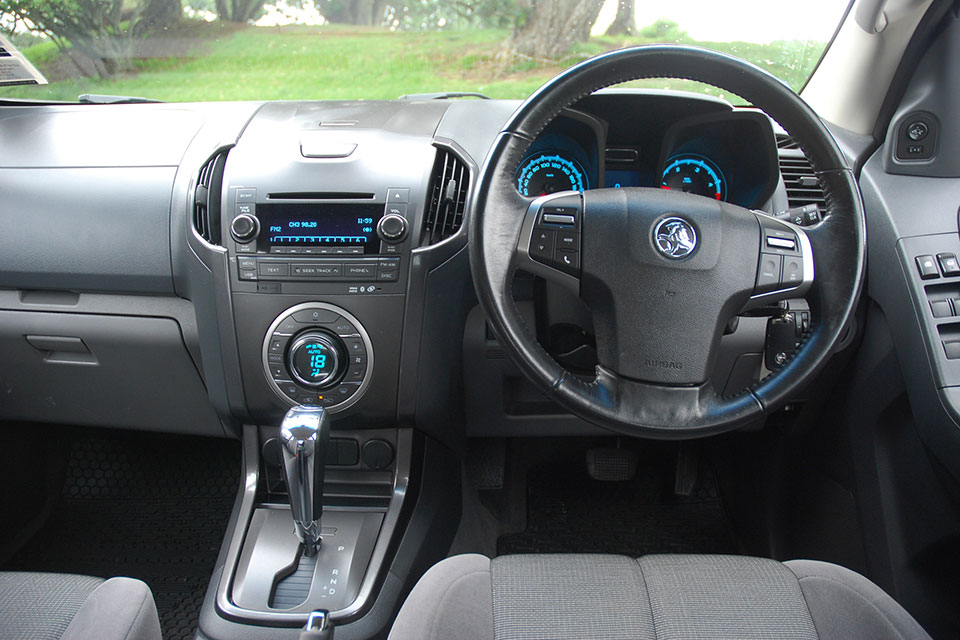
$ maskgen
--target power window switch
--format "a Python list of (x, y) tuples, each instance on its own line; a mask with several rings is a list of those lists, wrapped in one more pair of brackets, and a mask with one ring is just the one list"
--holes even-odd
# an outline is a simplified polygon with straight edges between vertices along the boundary
[(945, 341), (942, 343), (947, 357), (949, 359), (960, 359), (960, 340), (952, 340), (950, 341)]
[(922, 279), (933, 279), (939, 277), (939, 272), (935, 261), (933, 255), (920, 255), (915, 258), (919, 273)]
[(939, 300), (930, 302), (930, 306), (934, 317), (939, 318), (949, 317), (954, 315), (953, 308), (950, 300)]
[(960, 265), (954, 253), (937, 253), (937, 259), (939, 263), (941, 272), (947, 277), (960, 275)]

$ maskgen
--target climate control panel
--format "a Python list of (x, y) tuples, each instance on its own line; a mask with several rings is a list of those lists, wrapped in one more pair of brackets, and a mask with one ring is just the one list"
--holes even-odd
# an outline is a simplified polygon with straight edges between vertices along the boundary
[(262, 352), (264, 372), (269, 384), (279, 398), (289, 405), (302, 404), (313, 404), (326, 407), (333, 412), (341, 411), (355, 404), (366, 390), (373, 370), (373, 348), (368, 334), (360, 322), (346, 310), (330, 304), (317, 302), (297, 305), (288, 309), (275, 319), (266, 332)]

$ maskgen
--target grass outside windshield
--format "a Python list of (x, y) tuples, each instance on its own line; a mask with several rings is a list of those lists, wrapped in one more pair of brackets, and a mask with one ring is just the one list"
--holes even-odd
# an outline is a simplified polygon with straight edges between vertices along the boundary
[[(847, 6), (839, 0), (809, 0), (800, 4), (766, 0), (676, 0), (670, 3), (588, 0), (420, 0), (404, 6), (373, 0), (302, 0), (298, 2), (245, 0), (0, 0), (0, 24), (4, 33), (51, 82), (45, 86), (0, 87), (0, 98), (74, 101), (83, 93), (135, 96), (167, 101), (314, 99), (393, 99), (405, 94), (457, 91), (479, 92), (493, 98), (524, 98), (558, 71), (597, 53), (637, 44), (658, 43), (692, 44), (736, 55), (761, 66), (799, 90), (814, 69)], [(676, 80), (650, 80), (633, 85), (723, 93)]]

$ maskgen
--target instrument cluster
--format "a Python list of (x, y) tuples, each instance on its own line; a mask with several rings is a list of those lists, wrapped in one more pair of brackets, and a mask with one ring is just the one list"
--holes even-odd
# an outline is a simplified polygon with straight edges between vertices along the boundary
[[(596, 188), (646, 187), (682, 191), (750, 208), (760, 208), (770, 199), (779, 181), (776, 143), (771, 122), (764, 114), (751, 110), (725, 108), (721, 110), (711, 103), (712, 110), (705, 113), (690, 109), (673, 118), (624, 118), (620, 109), (614, 122), (604, 119), (604, 115), (569, 109), (556, 118), (532, 144), (516, 171), (516, 187), (522, 196), (536, 197), (562, 191), (583, 191)], [(625, 102), (628, 96), (603, 96), (608, 102), (619, 97)], [(697, 103), (699, 99), (691, 97), (687, 101)]]

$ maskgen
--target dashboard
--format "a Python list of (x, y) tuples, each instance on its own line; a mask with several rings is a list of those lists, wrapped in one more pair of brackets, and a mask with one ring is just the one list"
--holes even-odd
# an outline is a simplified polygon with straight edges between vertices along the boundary
[[(480, 316), (470, 276), (464, 223), (479, 166), (517, 101), (399, 101), (387, 102), (283, 102), (185, 105), (54, 106), (0, 109), (0, 143), (5, 149), (0, 185), (5, 195), (0, 216), (11, 231), (0, 240), (0, 311), (7, 320), (0, 344), (6, 363), (4, 417), (224, 435), (244, 423), (273, 424), (294, 404), (323, 404), (349, 429), (414, 425), (447, 440), (449, 427), (467, 415), (466, 431), (478, 435), (536, 431), (590, 433), (596, 428), (547, 403), (501, 357)], [(707, 96), (611, 89), (586, 97), (543, 129), (516, 168), (517, 190), (526, 195), (605, 188), (642, 187), (679, 190), (773, 212), (791, 205), (781, 184), (774, 125), (764, 115)], [(517, 282), (518, 303), (529, 311), (542, 343), (570, 368), (589, 370), (594, 359), (589, 312), (575, 295), (547, 287), (526, 273)], [(762, 350), (762, 324), (747, 322), (717, 375), (724, 389), (747, 383), (761, 365), (755, 356), (746, 367), (736, 356), (749, 341), (752, 354)], [(23, 224), (36, 211), (45, 214), (45, 226)], [(126, 341), (115, 341), (116, 325), (124, 326)]]

